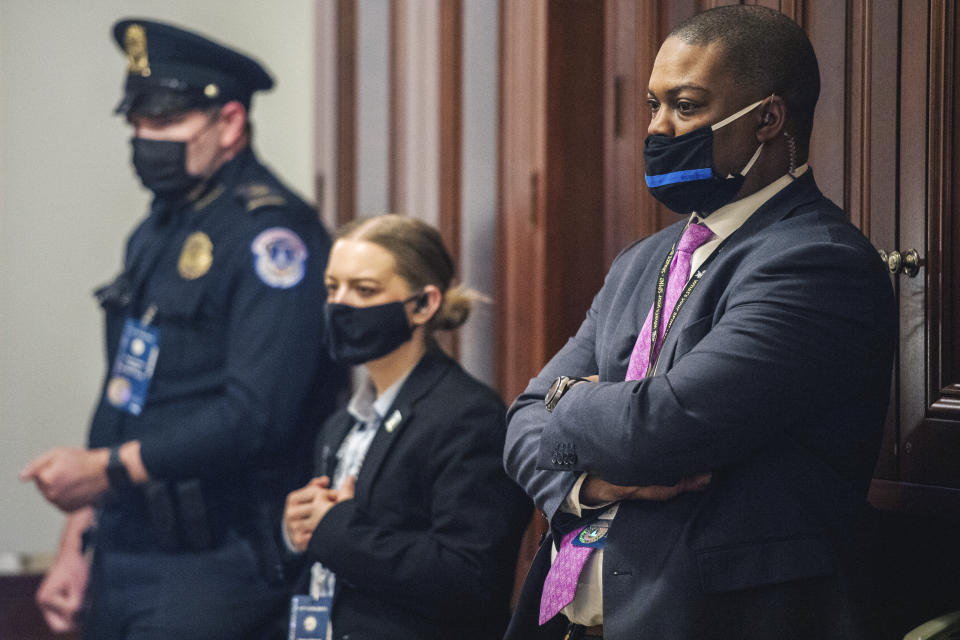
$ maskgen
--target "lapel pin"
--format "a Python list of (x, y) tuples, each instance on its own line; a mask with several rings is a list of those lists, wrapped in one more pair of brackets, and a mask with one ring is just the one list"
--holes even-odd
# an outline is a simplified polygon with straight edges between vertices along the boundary
[(388, 433), (392, 433), (397, 427), (401, 423), (402, 417), (399, 410), (394, 410), (384, 423), (384, 428)]

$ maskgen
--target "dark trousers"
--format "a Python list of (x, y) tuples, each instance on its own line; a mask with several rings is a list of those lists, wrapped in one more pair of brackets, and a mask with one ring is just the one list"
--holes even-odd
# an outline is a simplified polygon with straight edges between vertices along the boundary
[(285, 585), (270, 585), (261, 576), (256, 555), (247, 540), (229, 532), (223, 544), (209, 551), (172, 553), (159, 551), (112, 551), (107, 544), (102, 544), (95, 553), (88, 592), (88, 609), (84, 619), (84, 638), (91, 640), (213, 640), (225, 639), (274, 640), (284, 637), (289, 600)]

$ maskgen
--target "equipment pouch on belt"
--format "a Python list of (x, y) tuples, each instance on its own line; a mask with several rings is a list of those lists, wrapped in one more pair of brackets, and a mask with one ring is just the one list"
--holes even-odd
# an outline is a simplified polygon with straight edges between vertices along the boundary
[(211, 517), (203, 491), (202, 483), (198, 478), (177, 482), (154, 481), (145, 485), (143, 491), (151, 527), (160, 548), (166, 551), (198, 551), (212, 548), (218, 543), (219, 539), (211, 523)]

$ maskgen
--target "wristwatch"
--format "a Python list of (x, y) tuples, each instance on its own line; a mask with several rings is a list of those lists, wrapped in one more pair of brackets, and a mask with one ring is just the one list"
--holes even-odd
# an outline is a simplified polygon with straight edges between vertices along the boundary
[(559, 376), (554, 380), (545, 396), (544, 403), (547, 411), (552, 412), (561, 398), (571, 387), (580, 382), (589, 381), (585, 378), (577, 377)]
[(110, 487), (115, 491), (124, 491), (130, 488), (133, 484), (128, 471), (126, 467), (119, 456), (119, 447), (115, 446), (110, 448), (109, 457), (106, 472)]

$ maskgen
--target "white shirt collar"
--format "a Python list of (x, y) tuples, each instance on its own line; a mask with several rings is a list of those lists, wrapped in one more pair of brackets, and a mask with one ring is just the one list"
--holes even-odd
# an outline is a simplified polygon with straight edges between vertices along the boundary
[(377, 396), (375, 386), (366, 374), (351, 397), (347, 407), (348, 412), (356, 421), (367, 423), (375, 419), (382, 420), (386, 413), (394, 402), (400, 390), (412, 371), (416, 365), (405, 373), (379, 396)]
[(730, 203), (718, 209), (703, 219), (695, 213), (691, 214), (690, 222), (699, 221), (710, 229), (719, 241), (723, 240), (739, 228), (756, 211), (771, 198), (807, 171), (809, 165), (805, 163), (791, 173), (787, 173), (765, 187), (750, 195)]

